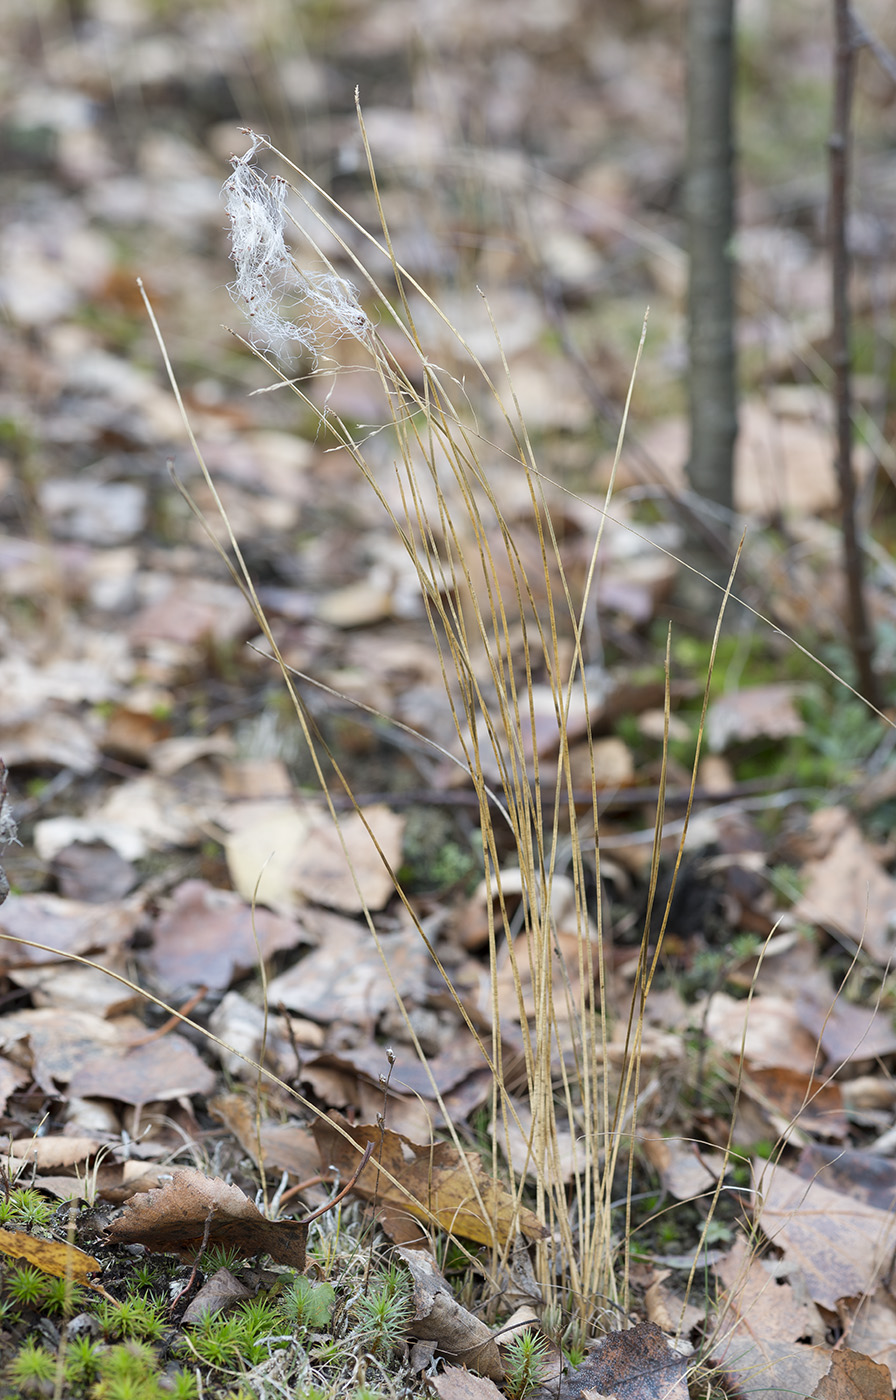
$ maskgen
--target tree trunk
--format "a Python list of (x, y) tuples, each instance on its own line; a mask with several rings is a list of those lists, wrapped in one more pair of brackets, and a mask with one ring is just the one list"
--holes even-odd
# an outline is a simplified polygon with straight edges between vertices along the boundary
[(858, 688), (871, 705), (880, 706), (879, 687), (874, 667), (874, 637), (865, 599), (864, 558), (856, 529), (855, 486), (852, 453), (852, 415), (850, 361), (850, 313), (849, 296), (850, 262), (847, 235), (849, 184), (850, 128), (856, 35), (848, 0), (834, 0), (835, 38), (835, 82), (833, 127), (829, 144), (830, 193), (829, 208), (833, 308), (832, 355), (837, 435), (836, 467), (840, 491), (841, 519), (846, 597), (846, 619), (856, 666)]
[(733, 502), (733, 456), (737, 430), (736, 362), (734, 336), (734, 266), (732, 250), (734, 223), (733, 88), (733, 0), (689, 0), (687, 29), (688, 109), (686, 208), (689, 259), (690, 455), (687, 473), (696, 500), (689, 547), (698, 556), (690, 561), (719, 577), (721, 559), (727, 555)]

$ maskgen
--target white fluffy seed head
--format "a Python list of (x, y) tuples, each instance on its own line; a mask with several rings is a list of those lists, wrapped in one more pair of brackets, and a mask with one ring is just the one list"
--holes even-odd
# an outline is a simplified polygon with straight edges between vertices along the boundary
[[(289, 359), (288, 344), (296, 343), (317, 361), (326, 345), (347, 335), (364, 341), (370, 332), (370, 322), (357, 300), (355, 288), (332, 272), (301, 272), (290, 255), (284, 239), (285, 206), (288, 189), (285, 179), (269, 177), (251, 162), (260, 141), (256, 136), (247, 154), (233, 160), (233, 172), (224, 186), (236, 277), (228, 289), (235, 301), (242, 303), (252, 324), (252, 341)], [(287, 319), (282, 310), (288, 297), (293, 319)]]

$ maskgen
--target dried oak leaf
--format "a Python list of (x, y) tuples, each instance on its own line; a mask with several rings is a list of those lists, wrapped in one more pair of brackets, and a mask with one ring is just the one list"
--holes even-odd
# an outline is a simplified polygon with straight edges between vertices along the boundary
[[(374, 1201), (385, 1211), (383, 1226), (392, 1237), (397, 1239), (401, 1221), (410, 1217), (423, 1222), (433, 1221), (452, 1234), (491, 1246), (502, 1243), (521, 1232), (530, 1239), (545, 1239), (547, 1232), (534, 1213), (519, 1205), (511, 1193), (487, 1172), (476, 1152), (460, 1152), (448, 1141), (417, 1144), (400, 1134), (373, 1125), (351, 1125), (334, 1111), (328, 1120), (318, 1120), (313, 1129), (323, 1164), (334, 1165), (345, 1179), (357, 1169), (358, 1155), (351, 1145), (352, 1140), (362, 1149), (372, 1142), (374, 1154), (352, 1189), (365, 1200)], [(406, 1243), (412, 1236), (402, 1233), (401, 1237)], [(419, 1230), (414, 1229), (413, 1238), (419, 1237)]]
[(120, 1216), (107, 1227), (107, 1238), (114, 1243), (140, 1243), (153, 1253), (175, 1253), (192, 1260), (204, 1244), (231, 1247), (247, 1258), (265, 1251), (276, 1261), (304, 1271), (307, 1227), (303, 1221), (268, 1221), (239, 1188), (218, 1178), (210, 1178), (193, 1169), (181, 1168), (172, 1171), (171, 1179), (160, 1188), (135, 1197), (125, 1205)]

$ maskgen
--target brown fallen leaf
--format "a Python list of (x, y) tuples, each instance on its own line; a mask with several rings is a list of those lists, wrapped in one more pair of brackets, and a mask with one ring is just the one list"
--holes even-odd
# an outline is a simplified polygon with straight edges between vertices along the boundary
[(795, 1173), (807, 1181), (818, 1180), (821, 1185), (888, 1213), (896, 1212), (896, 1162), (868, 1151), (851, 1150), (836, 1146), (813, 1144), (804, 1148), (792, 1166)]
[(30, 1077), (27, 1070), (0, 1055), (0, 1113), (5, 1113), (8, 1101), (14, 1093), (28, 1083)]
[(58, 1135), (49, 1137), (32, 1136), (14, 1140), (0, 1137), (0, 1153), (5, 1157), (34, 1164), (39, 1172), (61, 1167), (69, 1167), (83, 1162), (96, 1153), (100, 1146), (99, 1139)]
[(689, 1140), (675, 1137), (663, 1138), (646, 1134), (640, 1137), (640, 1145), (652, 1167), (659, 1173), (663, 1185), (677, 1201), (692, 1200), (713, 1189), (719, 1176), (724, 1170), (724, 1160), (720, 1154)]
[(153, 930), (153, 944), (149, 954), (149, 965), (159, 985), (167, 991), (205, 985), (224, 991), (235, 978), (244, 976), (257, 966), (259, 956), (267, 960), (275, 953), (308, 942), (308, 936), (299, 923), (245, 901), (236, 893), (215, 888), (202, 880), (188, 879), (174, 891), (168, 907), (158, 920)]
[(335, 1112), (330, 1115), (333, 1124), (340, 1124), (349, 1140), (326, 1120), (318, 1120), (313, 1129), (324, 1166), (332, 1164), (346, 1177), (356, 1169), (358, 1158), (350, 1143), (373, 1146), (374, 1157), (360, 1175), (354, 1193), (388, 1211), (383, 1227), (395, 1238), (394, 1229), (400, 1219), (409, 1215), (422, 1222), (435, 1221), (440, 1227), (458, 1236), (488, 1245), (502, 1244), (520, 1231), (530, 1239), (545, 1239), (547, 1232), (533, 1212), (519, 1205), (511, 1193), (485, 1170), (476, 1152), (460, 1153), (448, 1142), (416, 1144), (403, 1136), (375, 1124), (351, 1126)]
[(587, 1359), (563, 1375), (555, 1393), (559, 1400), (572, 1400), (579, 1397), (612, 1397), (616, 1400), (688, 1400), (687, 1358), (673, 1349), (664, 1333), (654, 1323), (644, 1322), (628, 1329), (609, 1333), (589, 1349)]
[(807, 1181), (780, 1165), (773, 1167), (761, 1159), (754, 1164), (760, 1201), (759, 1221), (765, 1234), (790, 1262), (799, 1264), (813, 1301), (835, 1312), (839, 1299), (871, 1293), (892, 1259), (896, 1240), (896, 1222), (893, 1215), (821, 1185), (818, 1181)]
[(881, 863), (857, 824), (845, 808), (826, 808), (814, 814), (810, 823), (811, 828), (828, 839), (828, 848), (816, 858), (806, 861), (799, 874), (804, 888), (793, 913), (794, 918), (831, 928), (862, 947), (863, 951), (881, 965), (889, 965), (894, 953), (894, 932), (891, 916), (896, 900), (896, 882)]
[(319, 1171), (319, 1155), (313, 1135), (309, 1128), (299, 1123), (283, 1123), (268, 1119), (257, 1122), (251, 1104), (243, 1094), (220, 1095), (209, 1103), (209, 1111), (223, 1123), (236, 1138), (243, 1150), (258, 1166), (285, 1171), (300, 1181), (316, 1176)]
[(770, 1400), (784, 1393), (807, 1395), (828, 1368), (829, 1352), (822, 1346), (825, 1336), (825, 1322), (808, 1296), (796, 1269), (787, 1278), (769, 1261), (754, 1254), (744, 1239), (740, 1237), (729, 1253), (715, 1264), (714, 1271), (723, 1286), (714, 1329), (717, 1338), (712, 1360), (721, 1367), (734, 1388), (747, 1391), (758, 1400)]
[(844, 1332), (842, 1340), (845, 1347), (886, 1367), (896, 1386), (896, 1301), (887, 1288), (881, 1287), (870, 1297), (843, 1301), (838, 1309)]
[(796, 708), (795, 702), (800, 694), (800, 687), (792, 683), (779, 682), (728, 693), (712, 701), (707, 715), (706, 730), (709, 747), (713, 752), (722, 752), (736, 742), (741, 743), (752, 740), (760, 736), (776, 739), (803, 733), (804, 723)]
[(37, 893), (11, 896), (4, 906), (0, 920), (0, 933), (36, 941), (55, 951), (34, 948), (6, 939), (0, 947), (0, 960), (4, 968), (42, 964), (57, 961), (69, 954), (84, 955), (94, 951), (108, 951), (124, 943), (132, 936), (141, 912), (139, 900), (100, 904), (65, 899), (51, 894)]
[(207, 1066), (191, 1043), (181, 1035), (172, 1034), (157, 1042), (124, 1047), (115, 1055), (102, 1054), (86, 1059), (72, 1075), (69, 1084), (69, 1094), (80, 1098), (103, 1097), (138, 1106), (154, 1100), (168, 1100), (196, 1094), (209, 1094), (217, 1084), (216, 1074)]
[(866, 1356), (849, 1350), (831, 1352), (830, 1368), (817, 1384), (808, 1400), (892, 1400), (893, 1386), (890, 1374), (887, 1368)]
[(95, 1287), (90, 1276), (101, 1272), (101, 1265), (96, 1259), (68, 1243), (39, 1238), (25, 1232), (0, 1229), (0, 1252), (13, 1258), (23, 1258), (44, 1272), (55, 1277), (69, 1278), (74, 1282), (91, 1288)]
[(251, 1298), (251, 1291), (226, 1268), (220, 1268), (208, 1279), (187, 1307), (181, 1320), (183, 1324), (197, 1324), (207, 1317), (214, 1315), (235, 1303)]
[(172, 1171), (170, 1181), (160, 1188), (135, 1197), (125, 1205), (120, 1216), (107, 1227), (107, 1239), (119, 1243), (141, 1243), (152, 1252), (173, 1253), (192, 1260), (204, 1244), (233, 1247), (246, 1258), (265, 1251), (276, 1261), (304, 1271), (307, 1228), (305, 1221), (268, 1221), (242, 1191), (218, 1178), (210, 1178), (193, 1169), (181, 1168)]
[(501, 1400), (504, 1394), (489, 1377), (476, 1375), (464, 1367), (456, 1366), (445, 1366), (440, 1372), (429, 1379), (429, 1385), (440, 1400)]
[(424, 1250), (399, 1248), (397, 1252), (411, 1273), (414, 1285), (414, 1316), (409, 1325), (409, 1333), (418, 1339), (434, 1341), (441, 1354), (480, 1375), (500, 1382), (505, 1376), (500, 1351), (489, 1327), (457, 1302), (451, 1289), (439, 1271), (435, 1259)]
[(776, 1066), (763, 1069), (747, 1069), (743, 1074), (741, 1092), (749, 1095), (767, 1116), (776, 1134), (789, 1135), (794, 1127), (829, 1138), (843, 1139), (847, 1135), (848, 1125), (843, 1106), (841, 1086), (823, 1077), (785, 1066)]

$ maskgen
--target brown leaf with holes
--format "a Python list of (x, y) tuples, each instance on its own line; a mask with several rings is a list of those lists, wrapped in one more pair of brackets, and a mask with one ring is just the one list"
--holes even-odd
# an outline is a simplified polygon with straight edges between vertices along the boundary
[(872, 1292), (880, 1278), (890, 1266), (896, 1244), (896, 1222), (891, 1212), (866, 1205), (863, 1201), (827, 1188), (816, 1180), (806, 1181), (785, 1167), (757, 1160), (754, 1166), (757, 1192), (760, 1198), (759, 1222), (768, 1239), (783, 1252), (786, 1259), (800, 1268), (812, 1299), (821, 1306), (835, 1311), (839, 1300)]
[[(357, 1169), (358, 1155), (351, 1142), (363, 1149), (370, 1142), (374, 1147), (373, 1157), (353, 1188), (356, 1194), (385, 1210), (384, 1227), (393, 1238), (398, 1238), (402, 1223), (412, 1220), (435, 1223), (452, 1234), (487, 1245), (502, 1244), (520, 1231), (530, 1239), (544, 1239), (547, 1232), (533, 1212), (519, 1205), (505, 1187), (485, 1170), (476, 1152), (460, 1152), (449, 1142), (416, 1144), (400, 1134), (373, 1125), (350, 1125), (336, 1113), (330, 1115), (332, 1123), (318, 1120), (313, 1130), (324, 1166), (334, 1165), (345, 1178)], [(412, 1235), (400, 1232), (403, 1243), (420, 1236), (416, 1226)]]
[(687, 1358), (672, 1348), (666, 1335), (654, 1323), (644, 1322), (627, 1329), (609, 1333), (589, 1348), (587, 1357), (581, 1364), (565, 1372), (555, 1392), (559, 1400), (577, 1400), (580, 1395), (596, 1400), (611, 1396), (616, 1400), (688, 1400)]
[(140, 1243), (152, 1252), (177, 1254), (188, 1259), (194, 1258), (204, 1244), (231, 1247), (247, 1258), (266, 1251), (275, 1261), (304, 1271), (307, 1227), (302, 1221), (268, 1221), (239, 1188), (218, 1178), (210, 1178), (193, 1169), (181, 1168), (172, 1171), (170, 1180), (160, 1188), (135, 1197), (126, 1204), (120, 1216), (107, 1227), (107, 1238), (114, 1243)]
[(808, 1293), (798, 1271), (783, 1261), (769, 1259), (756, 1253), (744, 1238), (739, 1238), (729, 1253), (715, 1264), (714, 1271), (722, 1286), (715, 1320), (710, 1329), (715, 1338), (712, 1360), (722, 1368), (732, 1388), (749, 1391), (752, 1400), (770, 1400), (784, 1393), (807, 1395), (826, 1371), (830, 1353), (823, 1345), (826, 1325)]

